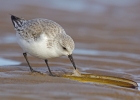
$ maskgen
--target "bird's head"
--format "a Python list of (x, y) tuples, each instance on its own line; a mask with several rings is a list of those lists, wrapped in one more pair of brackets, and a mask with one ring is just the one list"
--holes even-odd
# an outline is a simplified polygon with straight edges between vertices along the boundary
[(58, 43), (61, 54), (68, 57), (72, 63), (74, 68), (76, 69), (76, 68), (72, 55), (73, 49), (74, 51), (75, 45), (73, 39), (68, 35), (67, 34), (63, 34), (62, 36), (61, 34), (58, 40)]

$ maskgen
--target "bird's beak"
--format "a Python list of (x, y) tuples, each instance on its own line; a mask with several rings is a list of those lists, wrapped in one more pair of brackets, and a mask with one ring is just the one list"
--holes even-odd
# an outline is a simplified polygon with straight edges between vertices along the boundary
[(68, 57), (73, 65), (73, 66), (76, 71), (76, 66), (72, 56), (72, 54), (70, 55), (68, 55)]

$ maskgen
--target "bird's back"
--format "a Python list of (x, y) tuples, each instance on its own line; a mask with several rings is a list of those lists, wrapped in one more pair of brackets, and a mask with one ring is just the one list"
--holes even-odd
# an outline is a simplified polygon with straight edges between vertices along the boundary
[(40, 37), (41, 34), (44, 33), (45, 33), (48, 38), (54, 38), (58, 35), (61, 34), (65, 34), (65, 32), (63, 28), (58, 24), (55, 22), (51, 20), (40, 18), (29, 20), (22, 19), (14, 16), (11, 16), (12, 21), (15, 28), (17, 32), (18, 33), (22, 36), (20, 37), (26, 38), (24, 39), (33, 38), (35, 40)]
[(28, 53), (39, 58), (45, 59), (47, 58), (58, 57), (62, 55), (56, 48), (57, 41), (62, 38), (57, 38), (59, 37), (66, 34), (64, 30), (60, 25), (55, 22), (51, 20), (39, 18), (37, 19), (27, 20), (23, 19), (13, 16), (11, 16), (12, 21), (16, 31), (16, 34), (18, 43), (23, 50), (23, 51)]

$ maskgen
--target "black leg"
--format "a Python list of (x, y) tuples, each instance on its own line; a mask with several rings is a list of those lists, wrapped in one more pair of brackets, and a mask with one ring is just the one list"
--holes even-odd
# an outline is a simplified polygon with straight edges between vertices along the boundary
[(27, 63), (29, 67), (31, 72), (36, 72), (41, 73), (41, 72), (33, 70), (33, 68), (31, 67), (27, 57), (27, 53), (23, 53), (24, 58), (25, 58)]
[(48, 64), (48, 60), (45, 60), (45, 62), (48, 68), (49, 72), (51, 76), (54, 76), (52, 73)]

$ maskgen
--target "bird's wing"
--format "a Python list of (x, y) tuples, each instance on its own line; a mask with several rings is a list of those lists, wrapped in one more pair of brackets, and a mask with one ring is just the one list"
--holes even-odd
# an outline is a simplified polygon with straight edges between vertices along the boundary
[(65, 32), (63, 28), (58, 24), (55, 22), (51, 20), (41, 18), (29, 20), (24, 20), (26, 19), (21, 18), (11, 15), (11, 19), (15, 28), (17, 32), (18, 33), (19, 33), (21, 37), (27, 40), (33, 38), (31, 39), (37, 40), (40, 36), (42, 33), (46, 33), (44, 34), (48, 37), (46, 38), (51, 38), (52, 40), (55, 39), (56, 36), (60, 34), (65, 34)]
[(24, 24), (23, 29), (24, 33), (29, 35), (30, 37), (33, 36), (35, 38), (41, 37), (39, 36), (43, 33), (45, 33), (45, 35), (49, 38), (53, 39), (54, 38), (58, 35), (61, 34), (65, 34), (65, 31), (64, 30), (60, 25), (53, 21), (47, 19), (43, 19), (39, 18), (40, 19), (35, 19), (29, 20)]

